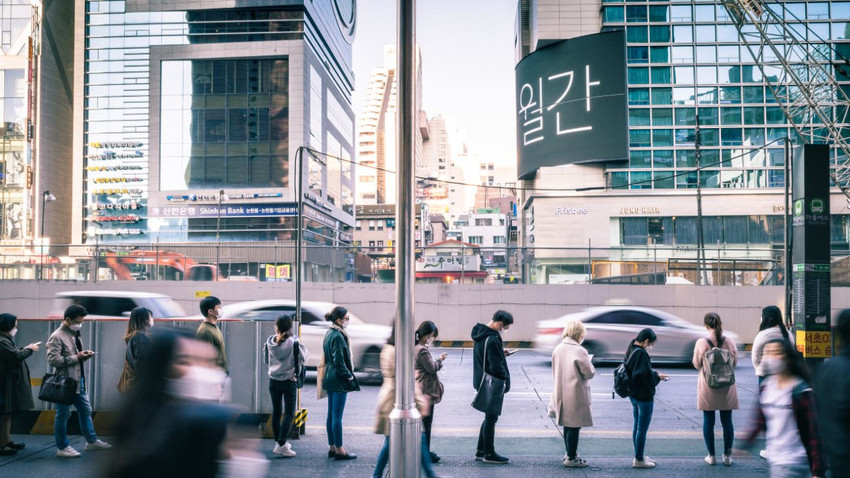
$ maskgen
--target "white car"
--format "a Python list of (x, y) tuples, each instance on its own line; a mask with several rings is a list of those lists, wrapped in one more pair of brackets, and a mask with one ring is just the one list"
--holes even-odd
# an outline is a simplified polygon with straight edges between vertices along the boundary
[[(351, 341), (352, 362), (355, 370), (373, 375), (380, 375), (380, 353), (391, 333), (391, 327), (382, 325), (368, 324), (349, 311), (350, 321), (346, 329)], [(302, 313), (301, 336), (304, 345), (310, 353), (310, 358), (306, 365), (311, 369), (316, 368), (322, 357), (323, 341), (329, 325), (323, 316), (338, 305), (326, 302), (302, 301)], [(222, 320), (271, 321), (284, 314), (295, 315), (295, 300), (278, 299), (280, 300), (264, 300), (233, 303), (222, 306)]]
[[(562, 331), (569, 320), (581, 320), (587, 329), (587, 335), (582, 345), (593, 355), (593, 362), (623, 362), (626, 348), (642, 329), (651, 328), (658, 337), (651, 352), (653, 362), (682, 363), (691, 363), (695, 344), (698, 339), (709, 336), (709, 332), (703, 326), (695, 325), (669, 313), (649, 308), (632, 306), (607, 306), (588, 309), (584, 311), (565, 315), (556, 319), (537, 322), (537, 330), (534, 342), (535, 350), (550, 356), (554, 349), (562, 340)], [(724, 331), (724, 336), (731, 337), (739, 347), (739, 337), (734, 332)]]
[(186, 312), (173, 298), (161, 294), (142, 292), (118, 291), (77, 291), (57, 293), (50, 309), (49, 318), (61, 320), (65, 310), (69, 305), (75, 304), (83, 306), (88, 313), (87, 318), (96, 320), (105, 319), (128, 318), (132, 310), (137, 307), (145, 307), (152, 311), (154, 319), (169, 319), (176, 320), (188, 318)]

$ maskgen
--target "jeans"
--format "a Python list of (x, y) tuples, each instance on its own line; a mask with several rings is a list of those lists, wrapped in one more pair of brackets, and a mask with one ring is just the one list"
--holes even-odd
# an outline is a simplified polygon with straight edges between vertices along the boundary
[(580, 428), (576, 428), (564, 427), (564, 441), (568, 458), (571, 460), (575, 459), (577, 456), (577, 447), (579, 439), (579, 434)]
[(429, 406), (428, 416), (422, 416), (422, 427), (425, 439), (425, 445), (427, 450), (430, 450), (431, 438), (431, 432), (433, 420), (434, 410), (434, 404), (432, 401)]
[(485, 414), (485, 418), (480, 428), (477, 448), (477, 452), (482, 452), (486, 455), (495, 454), (494, 445), (495, 425), (499, 417), (498, 415)]
[(769, 469), (769, 474), (770, 478), (811, 478), (812, 474), (808, 464), (770, 464)]
[[(723, 431), (724, 450), (722, 454), (731, 455), (734, 437), (734, 430), (732, 420), (732, 410), (723, 410), (719, 412)], [(715, 422), (715, 411), (704, 411), (703, 416), (703, 433), (709, 456), (715, 456), (714, 430)]]
[(639, 401), (631, 397), (630, 398), (633, 408), (634, 423), (633, 432), (633, 440), (635, 452), (635, 459), (643, 462), (647, 433), (652, 417), (654, 405), (652, 401), (647, 402)]
[[(284, 445), (289, 437), (294, 419), (295, 410), (297, 398), (297, 390), (296, 382), (291, 380), (281, 381), (270, 378), (269, 390), (271, 395), (272, 405), (272, 426), (275, 439), (280, 446)], [(281, 425), (281, 410), (282, 400), (284, 404), (283, 422)]]
[(328, 411), (326, 423), (326, 427), (329, 446), (333, 446), (339, 448), (343, 446), (342, 425), (342, 420), (347, 397), (347, 392), (328, 392)]
[[(375, 469), (373, 473), (373, 478), (382, 478), (384, 471), (389, 460), (389, 436), (386, 436), (381, 449), (379, 453)], [(430, 478), (435, 476), (433, 472), (430, 456), (430, 453), (426, 445), (425, 434), (423, 431), (421, 442), (421, 467), (426, 477)]]
[[(98, 440), (91, 417), (92, 409), (85, 387), (85, 379), (81, 377), (80, 386), (80, 393), (75, 396), (73, 405), (77, 412), (81, 431), (88, 443), (93, 443)], [(61, 450), (69, 446), (69, 441), (67, 437), (67, 422), (71, 414), (70, 405), (57, 404), (54, 425), (54, 436), (56, 447)]]

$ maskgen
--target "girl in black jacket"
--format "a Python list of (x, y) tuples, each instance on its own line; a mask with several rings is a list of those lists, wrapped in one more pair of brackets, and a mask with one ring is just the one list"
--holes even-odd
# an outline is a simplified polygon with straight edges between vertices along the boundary
[(667, 380), (668, 377), (653, 370), (650, 357), (646, 350), (651, 349), (658, 337), (651, 329), (647, 328), (640, 331), (636, 338), (631, 342), (626, 353), (626, 369), (629, 375), (630, 393), (630, 398), (633, 408), (634, 423), (633, 430), (633, 439), (635, 451), (635, 457), (633, 461), (633, 468), (654, 468), (657, 463), (644, 456), (646, 438), (653, 411), (655, 390), (657, 384), (662, 380)]

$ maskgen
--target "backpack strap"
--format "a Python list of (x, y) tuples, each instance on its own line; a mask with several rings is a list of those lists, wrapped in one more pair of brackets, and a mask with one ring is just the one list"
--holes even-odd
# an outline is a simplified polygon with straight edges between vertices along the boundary
[(715, 348), (715, 346), (713, 342), (709, 337), (705, 337), (704, 340), (706, 340), (708, 343), (710, 347), (710, 349), (713, 348)]

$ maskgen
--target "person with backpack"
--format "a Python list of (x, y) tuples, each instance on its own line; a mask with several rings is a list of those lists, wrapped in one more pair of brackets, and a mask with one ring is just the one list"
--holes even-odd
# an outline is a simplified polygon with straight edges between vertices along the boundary
[(711, 312), (704, 316), (704, 325), (710, 333), (709, 337), (699, 339), (696, 343), (692, 362), (695, 368), (699, 370), (697, 388), (697, 408), (703, 412), (703, 433), (708, 452), (704, 461), (710, 465), (716, 465), (715, 445), (714, 441), (715, 411), (719, 411), (723, 432), (723, 446), (722, 463), (726, 466), (732, 466), (732, 449), (734, 434), (732, 411), (739, 408), (739, 404), (734, 372), (737, 362), (737, 347), (732, 338), (723, 335), (722, 322), (718, 314)]
[[(302, 343), (296, 339), (292, 331), (293, 323), (292, 317), (288, 315), (280, 315), (275, 322), (275, 334), (269, 337), (266, 341), (263, 348), (263, 362), (268, 365), (269, 387), (272, 403), (272, 411), (271, 422), (276, 442), (272, 452), (279, 457), (294, 457), (296, 453), (287, 441), (289, 437), (294, 419), (298, 388), (300, 388), (299, 377), (304, 369), (304, 364), (309, 358), (309, 353)], [(282, 400), (284, 405), (283, 420), (281, 425), (281, 404)]]
[(625, 362), (624, 366), (629, 382), (629, 397), (633, 407), (634, 422), (632, 435), (635, 453), (632, 468), (652, 468), (656, 467), (656, 462), (644, 455), (646, 439), (653, 412), (656, 387), (660, 381), (670, 379), (667, 375), (653, 370), (649, 352), (658, 338), (652, 329), (645, 328), (632, 340), (625, 355)]

